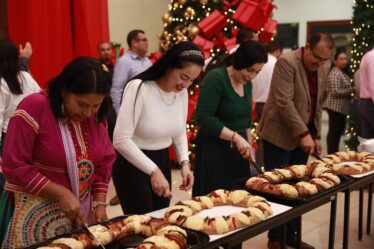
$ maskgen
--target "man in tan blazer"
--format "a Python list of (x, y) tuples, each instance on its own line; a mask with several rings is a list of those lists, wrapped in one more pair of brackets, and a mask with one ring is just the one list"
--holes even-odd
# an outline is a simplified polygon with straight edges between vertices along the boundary
[[(299, 164), (306, 164), (308, 159), (309, 154), (314, 152), (321, 153), (320, 133), (321, 131), (322, 98), (326, 85), (327, 73), (321, 68), (330, 58), (333, 52), (334, 42), (330, 34), (326, 33), (317, 33), (311, 37), (306, 46), (291, 52), (283, 54), (277, 61), (274, 70), (272, 78), (269, 96), (265, 105), (258, 129), (260, 135), (263, 140), (264, 152), (264, 163), (266, 170), (270, 170), (274, 168), (281, 168), (288, 165)], [(268, 248), (273, 249), (280, 248), (280, 241), (281, 236), (280, 229), (277, 228), (269, 231), (268, 238), (269, 236)], [(297, 221), (293, 220), (287, 224), (287, 244), (294, 247), (296, 243), (295, 231), (297, 230)], [(304, 249), (312, 249), (314, 247), (302, 242), (299, 248)]]

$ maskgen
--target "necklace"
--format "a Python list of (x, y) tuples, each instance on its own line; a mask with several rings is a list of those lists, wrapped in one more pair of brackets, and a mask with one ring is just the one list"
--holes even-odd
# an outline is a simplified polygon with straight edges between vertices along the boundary
[(174, 104), (176, 99), (176, 93), (174, 93), (173, 98), (171, 102), (167, 102), (165, 98), (164, 98), (160, 89), (159, 86), (156, 86), (156, 88), (157, 88), (162, 101), (167, 105), (169, 106)]
[(76, 152), (77, 170), (79, 181), (79, 185), (80, 199), (83, 200), (87, 196), (90, 186), (89, 181), (92, 176), (94, 172), (94, 166), (92, 161), (93, 157), (92, 146), (90, 139), (89, 132), (89, 124), (88, 119), (78, 123), (71, 121), (70, 120), (67, 124), (68, 129), (71, 135), (75, 151)]

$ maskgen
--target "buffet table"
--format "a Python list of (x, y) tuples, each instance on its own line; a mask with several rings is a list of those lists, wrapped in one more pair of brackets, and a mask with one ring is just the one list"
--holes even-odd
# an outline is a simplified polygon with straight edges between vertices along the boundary
[(349, 233), (349, 229), (350, 207), (350, 191), (359, 189), (359, 222), (358, 232), (359, 230), (358, 239), (361, 240), (362, 238), (363, 216), (363, 188), (369, 186), (368, 197), (368, 206), (367, 229), (367, 234), (370, 234), (371, 217), (372, 205), (372, 188), (374, 181), (374, 171), (364, 174), (360, 175), (352, 176), (354, 180), (344, 191), (345, 195), (344, 200), (344, 214), (343, 237), (343, 249), (348, 249)]
[[(304, 214), (325, 204), (331, 202), (329, 237), (328, 248), (330, 249), (334, 248), (335, 229), (337, 197), (337, 193), (343, 191), (348, 188), (348, 184), (342, 184), (337, 186), (332, 190), (322, 195), (318, 198), (314, 198), (310, 201), (296, 205), (292, 207), (287, 206), (272, 202), (270, 202), (275, 213), (267, 219), (251, 226), (245, 228), (239, 229), (227, 234), (218, 236), (210, 236), (210, 241), (208, 245), (204, 245), (202, 248), (215, 248), (219, 246), (225, 246), (229, 248), (269, 230), (270, 229), (277, 227), (281, 225), (285, 228), (285, 223), (296, 218), (300, 217)], [(162, 217), (166, 209), (161, 209), (147, 214), (154, 217)], [(301, 238), (301, 233), (299, 230), (298, 237), (300, 243)], [(283, 248), (285, 248), (285, 239), (283, 239)], [(285, 238), (285, 231), (284, 233), (283, 232)]]

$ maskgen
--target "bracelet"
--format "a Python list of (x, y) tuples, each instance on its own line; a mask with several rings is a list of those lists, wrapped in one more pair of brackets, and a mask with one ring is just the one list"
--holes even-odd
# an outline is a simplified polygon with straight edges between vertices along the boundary
[(189, 165), (189, 160), (184, 160), (180, 162), (180, 166), (182, 167), (186, 164), (187, 165)]
[(99, 201), (93, 201), (92, 203), (92, 207), (93, 209), (100, 205), (108, 206), (109, 204), (107, 202)]
[(234, 147), (233, 140), (237, 132), (234, 131), (234, 132), (231, 138), (230, 143), (230, 148), (233, 148)]

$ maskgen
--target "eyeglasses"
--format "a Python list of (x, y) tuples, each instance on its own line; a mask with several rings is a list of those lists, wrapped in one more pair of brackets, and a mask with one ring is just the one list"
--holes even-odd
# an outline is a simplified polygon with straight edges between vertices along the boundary
[(324, 58), (318, 55), (314, 52), (312, 48), (310, 49), (314, 58), (319, 62), (325, 62), (329, 60), (330, 58), (331, 57), (327, 58)]
[(141, 39), (137, 39), (137, 41), (148, 42), (148, 39), (147, 38), (143, 38)]

